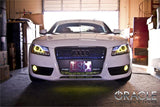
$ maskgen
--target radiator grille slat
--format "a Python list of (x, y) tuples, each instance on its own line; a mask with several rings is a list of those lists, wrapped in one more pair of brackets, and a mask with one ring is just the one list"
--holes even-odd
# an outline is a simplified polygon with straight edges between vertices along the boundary
[[(108, 50), (104, 47), (57, 47), (56, 49), (55, 47), (55, 52), (57, 61), (59, 66), (59, 71), (60, 69), (61, 74), (66, 75), (95, 75), (100, 74), (103, 68), (103, 64), (105, 59), (106, 54), (106, 50)], [(70, 61), (74, 61), (72, 60), (78, 60), (91, 61), (92, 63), (92, 72), (70, 72)]]
[(104, 47), (59, 47), (55, 49), (56, 54), (56, 58), (59, 59), (104, 59), (105, 57), (106, 52), (106, 48)]

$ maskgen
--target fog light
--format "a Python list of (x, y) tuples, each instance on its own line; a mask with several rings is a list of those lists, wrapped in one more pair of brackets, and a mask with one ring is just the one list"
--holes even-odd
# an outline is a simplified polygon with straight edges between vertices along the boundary
[(35, 73), (38, 69), (36, 65), (33, 65), (32, 68), (32, 69)]
[(124, 71), (128, 71), (129, 67), (130, 66), (126, 65), (124, 67)]

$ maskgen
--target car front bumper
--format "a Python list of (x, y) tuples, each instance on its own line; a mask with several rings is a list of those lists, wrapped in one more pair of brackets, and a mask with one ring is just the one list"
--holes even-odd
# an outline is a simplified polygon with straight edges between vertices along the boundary
[[(46, 80), (52, 81), (63, 80), (115, 80), (124, 78), (129, 76), (130, 75), (131, 75), (132, 70), (130, 58), (130, 55), (128, 54), (119, 55), (115, 56), (110, 56), (112, 55), (107, 53), (111, 53), (112, 50), (111, 49), (107, 49), (107, 51), (105, 59), (103, 64), (103, 68), (100, 74), (82, 75), (65, 75), (60, 72), (59, 66), (55, 55), (55, 51), (54, 49), (50, 49), (50, 56), (46, 56), (38, 55), (30, 53), (29, 66), (29, 73), (32, 77), (41, 79)], [(34, 65), (38, 67), (39, 72), (34, 72), (33, 67)], [(123, 70), (125, 65), (128, 65), (129, 67), (127, 71), (125, 71)]]

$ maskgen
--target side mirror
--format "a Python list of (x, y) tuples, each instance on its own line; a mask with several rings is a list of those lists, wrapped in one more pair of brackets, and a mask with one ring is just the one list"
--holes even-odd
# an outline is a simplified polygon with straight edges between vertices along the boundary
[(46, 29), (42, 29), (41, 31), (40, 29), (40, 34), (44, 35), (48, 32), (47, 31)]
[(121, 30), (119, 29), (114, 29), (113, 32), (115, 34), (121, 34)]

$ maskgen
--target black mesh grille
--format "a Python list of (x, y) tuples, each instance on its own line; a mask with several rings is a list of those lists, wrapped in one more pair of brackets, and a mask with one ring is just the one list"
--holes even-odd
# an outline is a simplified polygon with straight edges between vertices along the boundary
[(70, 59), (104, 59), (105, 57), (106, 52), (106, 48), (102, 47), (59, 47), (55, 49), (56, 54), (56, 58), (59, 60)]
[(76, 78), (77, 79), (86, 78), (90, 79), (88, 78), (102, 78), (99, 76), (62, 76), (61, 79), (65, 79), (66, 78), (71, 79), (75, 79)]
[[(118, 75), (127, 73), (129, 69), (126, 71), (124, 71), (124, 66), (118, 66), (120, 67), (116, 67), (108, 68), (110, 74), (113, 75)], [(129, 66), (129, 65), (128, 64), (128, 66)]]
[[(54, 49), (56, 50), (55, 51), (56, 57), (59, 67), (61, 74), (66, 75), (93, 75), (100, 74), (102, 70), (104, 61), (105, 60), (106, 52), (106, 48), (104, 47), (58, 47)], [(92, 63), (92, 72), (70, 72), (70, 61), (75, 61), (78, 60), (91, 61)]]
[[(50, 76), (52, 73), (54, 69), (53, 68), (43, 67), (37, 66), (37, 71), (33, 73), (37, 74)], [(33, 64), (32, 67), (33, 69)]]

